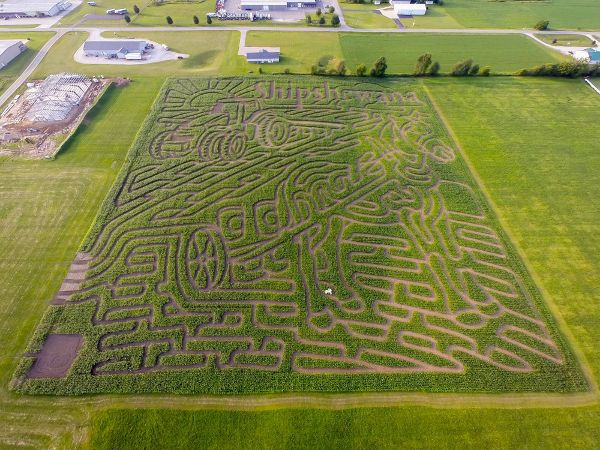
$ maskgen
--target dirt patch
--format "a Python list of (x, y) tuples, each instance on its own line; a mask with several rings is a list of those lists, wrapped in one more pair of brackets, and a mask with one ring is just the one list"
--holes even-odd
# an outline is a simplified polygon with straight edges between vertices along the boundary
[[(37, 97), (36, 91), (42, 90), (44, 81), (32, 82), (24, 94), (15, 98), (4, 111), (0, 120), (0, 156), (16, 156), (32, 159), (52, 158), (59, 150), (62, 145), (75, 130), (83, 120), (85, 116), (112, 81), (108, 79), (98, 79), (94, 78), (77, 101), (73, 101), (68, 92), (63, 99), (58, 94), (54, 98), (52, 92), (45, 97)], [(46, 110), (59, 109), (71, 109), (57, 120), (50, 120), (44, 117), (44, 111), (38, 116), (33, 112), (44, 101)], [(70, 101), (74, 103), (70, 106), (65, 106)], [(119, 85), (123, 85), (123, 81), (119, 78)]]
[(49, 334), (43, 346), (27, 376), (30, 378), (61, 378), (65, 376), (71, 367), (76, 357), (83, 342), (83, 337), (78, 334)]

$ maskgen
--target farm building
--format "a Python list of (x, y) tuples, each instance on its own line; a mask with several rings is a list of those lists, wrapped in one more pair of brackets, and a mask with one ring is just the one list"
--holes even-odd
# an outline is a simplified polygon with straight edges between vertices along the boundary
[(27, 49), (26, 45), (22, 41), (18, 40), (0, 40), (0, 69), (5, 67), (16, 57)]
[(140, 40), (103, 40), (99, 41), (85, 41), (83, 49), (85, 56), (92, 56), (109, 58), (130, 59), (141, 59), (147, 48), (147, 42)]
[(427, 8), (425, 4), (410, 4), (410, 3), (391, 1), (394, 9), (394, 13), (399, 16), (418, 16), (425, 15), (427, 11)]
[(259, 51), (252, 51), (246, 53), (247, 62), (252, 63), (274, 63), (279, 62), (280, 58), (280, 50), (269, 50), (263, 49)]
[(316, 0), (302, 0), (298, 1), (278, 0), (241, 0), (240, 7), (242, 10), (253, 11), (273, 11), (306, 8), (316, 8), (317, 5)]
[(19, 17), (48, 17), (55, 16), (63, 11), (67, 10), (72, 4), (67, 0), (6, 0), (0, 3), (0, 17), (10, 18)]

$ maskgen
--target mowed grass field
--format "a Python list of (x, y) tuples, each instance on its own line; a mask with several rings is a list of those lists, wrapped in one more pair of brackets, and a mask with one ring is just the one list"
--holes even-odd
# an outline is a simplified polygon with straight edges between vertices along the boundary
[[(597, 30), (600, 26), (598, 19), (600, 15), (600, 4), (595, 0), (564, 0), (542, 1), (520, 1), (516, 0), (502, 1), (474, 0), (454, 0), (446, 2), (441, 6), (432, 6), (427, 15), (414, 18), (416, 28), (457, 28), (461, 27), (470, 28), (532, 28), (539, 20), (549, 20), (551, 29), (570, 29)], [(412, 26), (413, 19), (404, 19), (403, 23), (408, 27)]]
[(124, 65), (120, 64), (110, 65), (79, 64), (73, 58), (74, 53), (80, 48), (88, 37), (88, 32), (71, 32), (64, 35), (55, 45), (33, 74), (33, 78), (41, 78), (51, 74), (63, 71), (71, 71), (91, 75), (118, 76), (127, 77), (150, 76), (161, 78), (177, 75), (190, 75), (213, 74), (221, 70), (221, 66), (229, 63), (230, 55), (237, 55), (239, 33), (235, 31), (209, 31), (166, 33), (168, 32), (137, 32), (133, 31), (126, 33), (105, 32), (103, 37), (110, 38), (143, 38), (166, 44), (172, 51), (189, 54), (190, 58), (142, 65)]
[(441, 73), (448, 73), (456, 63), (470, 58), (482, 66), (490, 66), (493, 73), (512, 73), (522, 68), (532, 67), (539, 64), (555, 62), (563, 58), (559, 53), (545, 48), (529, 38), (519, 35), (453, 35), (399, 34), (321, 33), (282, 32), (252, 31), (247, 34), (246, 46), (280, 46), (282, 54), (280, 64), (262, 66), (265, 72), (282, 72), (287, 69), (294, 73), (310, 73), (310, 67), (320, 60), (335, 57), (346, 59), (348, 69), (354, 72), (358, 64), (366, 64), (369, 68), (379, 56), (386, 56), (389, 74), (412, 74), (418, 57), (424, 53), (431, 52), (434, 61), (441, 62)]
[[(427, 80), (424, 84), (440, 109), (494, 203), (505, 226), (519, 246), (568, 335), (589, 366), (596, 384), (600, 376), (600, 348), (597, 344), (600, 331), (600, 300), (596, 284), (600, 274), (599, 236), (600, 210), (597, 206), (600, 160), (597, 152), (600, 130), (595, 125), (600, 99), (579, 81), (512, 79)], [(193, 446), (201, 437), (203, 445), (224, 448), (245, 448), (257, 442), (266, 442), (268, 447), (363, 447), (370, 445), (417, 448), (488, 447), (494, 448), (543, 447), (594, 448), (599, 440), (600, 405), (596, 394), (594, 401), (579, 407), (523, 408), (535, 405), (529, 400), (514, 398), (514, 407), (462, 409), (460, 399), (448, 402), (445, 408), (412, 407), (333, 411), (320, 410), (249, 412), (146, 410), (109, 410), (95, 413), (92, 420), (91, 443), (102, 448), (128, 448), (132, 445)], [(574, 127), (562, 117), (575, 119), (582, 129)]]

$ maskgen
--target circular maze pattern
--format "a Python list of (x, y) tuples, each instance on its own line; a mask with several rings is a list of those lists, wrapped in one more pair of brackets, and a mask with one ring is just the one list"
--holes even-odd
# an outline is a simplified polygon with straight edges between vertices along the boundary
[[(280, 390), (330, 390), (427, 389), (420, 381), (427, 374), (439, 377), (425, 382), (442, 390), (466, 390), (462, 376), (470, 376), (475, 390), (487, 389), (490, 379), (570, 370), (565, 351), (534, 287), (421, 89), (410, 83), (392, 90), (370, 83), (267, 81), (236, 79), (184, 79), (168, 81), (118, 186), (114, 188), (98, 220), (88, 250), (92, 257), (84, 279), (73, 293), (53, 307), (65, 310), (54, 327), (68, 326), (81, 331), (85, 342), (77, 372), (99, 380), (106, 376), (157, 376), (164, 383), (180, 372), (201, 372), (204, 385), (192, 389), (220, 391), (226, 375), (233, 390), (260, 391), (277, 382)], [(235, 378), (247, 372), (271, 375), (240, 383)], [(537, 378), (524, 378), (524, 389), (536, 389)], [(110, 389), (118, 391), (125, 385), (115, 381)]]

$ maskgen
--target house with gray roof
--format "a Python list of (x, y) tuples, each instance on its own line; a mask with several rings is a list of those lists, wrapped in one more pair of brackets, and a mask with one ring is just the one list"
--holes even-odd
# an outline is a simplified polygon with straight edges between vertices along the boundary
[(263, 49), (259, 51), (251, 51), (246, 53), (247, 62), (252, 63), (274, 63), (279, 62), (280, 58), (280, 50), (269, 50)]
[(147, 42), (142, 40), (100, 40), (98, 41), (86, 41), (84, 44), (83, 51), (86, 56), (91, 56), (108, 58), (131, 59), (131, 57), (139, 55), (140, 58), (133, 58), (136, 59), (141, 59), (141, 57), (145, 52), (147, 47)]

